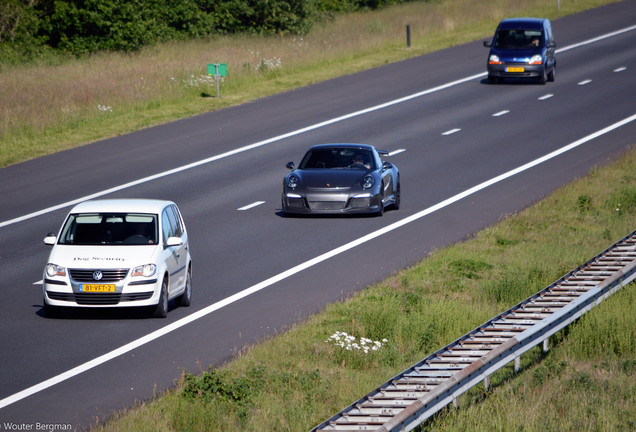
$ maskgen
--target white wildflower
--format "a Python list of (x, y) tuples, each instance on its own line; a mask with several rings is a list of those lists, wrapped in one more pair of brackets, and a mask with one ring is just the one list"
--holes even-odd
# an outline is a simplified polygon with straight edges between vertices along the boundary
[(355, 336), (349, 335), (345, 332), (338, 331), (332, 335), (324, 342), (331, 343), (335, 346), (346, 349), (348, 351), (362, 351), (366, 354), (372, 351), (377, 351), (389, 341), (385, 338), (380, 341), (373, 341), (372, 339), (361, 337), (358, 344)]

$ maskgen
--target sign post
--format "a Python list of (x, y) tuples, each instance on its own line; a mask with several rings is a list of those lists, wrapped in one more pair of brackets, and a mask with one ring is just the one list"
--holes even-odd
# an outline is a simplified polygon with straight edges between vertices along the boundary
[(207, 65), (207, 76), (214, 76), (216, 81), (217, 97), (221, 96), (220, 95), (219, 88), (219, 78), (227, 76), (227, 63), (215, 63)]

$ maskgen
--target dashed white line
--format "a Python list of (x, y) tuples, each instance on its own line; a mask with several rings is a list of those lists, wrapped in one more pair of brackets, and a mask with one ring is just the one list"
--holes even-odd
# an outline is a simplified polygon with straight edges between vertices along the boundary
[(586, 79), (588, 80), (584, 80), (578, 83), (579, 87), (580, 86), (586, 85), (592, 82), (592, 80), (590, 79)]
[(389, 152), (388, 156), (393, 156), (397, 154), (401, 153), (405, 151), (405, 149), (399, 149), (395, 150), (391, 152)]
[(255, 207), (259, 206), (265, 203), (265, 201), (257, 201), (253, 203), (237, 209), (239, 211), (243, 211), (248, 210)]
[(546, 100), (553, 97), (555, 95), (551, 94), (548, 94), (544, 95), (538, 98), (538, 100), (543, 101), (541, 100)]
[(460, 128), (456, 128), (442, 133), (443, 136), (447, 136), (458, 132), (461, 130)]
[(621, 72), (626, 70), (628, 68), (624, 67), (619, 67), (615, 69), (614, 68), (613, 72)]
[(511, 111), (507, 110), (502, 110), (502, 111), (492, 114), (493, 117), (497, 117), (505, 115), (509, 113)]

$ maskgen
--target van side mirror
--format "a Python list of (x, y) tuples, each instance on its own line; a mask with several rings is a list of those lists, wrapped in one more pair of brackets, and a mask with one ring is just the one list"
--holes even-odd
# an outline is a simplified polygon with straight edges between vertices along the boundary
[(490, 48), (492, 46), (492, 42), (488, 40), (484, 41), (483, 42), (483, 46), (486, 47)]
[(175, 247), (180, 246), (183, 244), (183, 240), (179, 237), (169, 237), (166, 242), (165, 246), (168, 247)]
[(47, 245), (52, 246), (55, 244), (57, 239), (55, 234), (51, 232), (49, 232), (44, 239), (44, 243)]

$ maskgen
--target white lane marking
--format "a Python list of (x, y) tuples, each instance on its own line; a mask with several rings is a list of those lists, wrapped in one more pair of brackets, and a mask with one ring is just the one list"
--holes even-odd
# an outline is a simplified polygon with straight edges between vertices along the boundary
[(544, 95), (537, 99), (541, 101), (546, 100), (553, 97), (555, 95), (551, 94), (548, 94)]
[(502, 110), (502, 111), (495, 113), (491, 116), (496, 117), (502, 116), (509, 113), (511, 111), (507, 110)]
[(579, 87), (580, 86), (586, 85), (592, 82), (592, 80), (591, 79), (587, 79), (585, 80), (584, 80), (578, 83)]
[(613, 72), (621, 72), (626, 70), (628, 68), (624, 67), (619, 67), (615, 69), (614, 68)]
[(33, 283), (33, 285), (43, 285), (43, 280), (39, 280), (39, 281)]
[(387, 156), (392, 156), (396, 155), (405, 151), (405, 149), (399, 149), (395, 150), (389, 153)]
[(446, 136), (459, 132), (462, 129), (458, 128), (456, 128), (442, 133), (441, 135)]
[(253, 203), (237, 209), (239, 211), (243, 211), (248, 210), (252, 208), (256, 207), (265, 203), (265, 201), (257, 201)]
[[(316, 124), (239, 148), (208, 158), (124, 184), (79, 198), (6, 221), (0, 223), (0, 228), (68, 207), (86, 200), (99, 197), (187, 170), (244, 152), (287, 138), (339, 122), (385, 108), (436, 92), (476, 79), (486, 76), (488, 72), (482, 72), (420, 92), (362, 110)], [(636, 25), (635, 25), (555, 50), (559, 53), (586, 45), (636, 29)]]
[(475, 186), (408, 217), (359, 238), (298, 265), (235, 294), (176, 321), (125, 345), (49, 379), (0, 400), (0, 409), (53, 386), (133, 350), (214, 312), (320, 263), (408, 224), (446, 207), (493, 185), (530, 169), (629, 123), (636, 120), (636, 113), (629, 117), (541, 157)]

